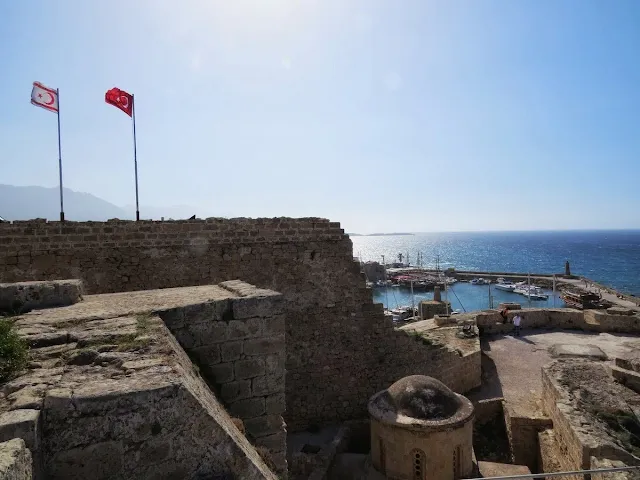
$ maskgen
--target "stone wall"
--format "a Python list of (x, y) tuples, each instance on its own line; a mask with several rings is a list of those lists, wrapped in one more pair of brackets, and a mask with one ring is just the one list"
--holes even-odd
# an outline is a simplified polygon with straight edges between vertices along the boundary
[[(479, 354), (477, 360), (448, 352), (422, 354), (420, 372), (413, 370), (413, 357), (401, 348), (408, 345), (405, 334), (397, 335), (390, 320), (385, 319), (381, 307), (372, 303), (372, 296), (352, 255), (352, 244), (338, 224), (317, 218), (297, 219), (215, 219), (168, 222), (135, 222), (115, 221), (103, 223), (14, 222), (0, 224), (0, 282), (80, 278), (89, 293), (98, 293), (209, 284), (239, 278), (258, 286), (283, 292), (286, 303), (286, 384), (287, 422), (291, 430), (348, 419), (366, 416), (366, 402), (372, 394), (407, 374), (420, 373), (436, 376), (458, 392), (479, 384), (470, 372), (464, 380), (457, 373), (458, 365), (479, 365)], [(411, 344), (411, 352), (423, 351), (419, 345)]]
[[(620, 441), (615, 430), (595, 416), (593, 411), (587, 411), (588, 399), (597, 399), (597, 408), (602, 414), (633, 415), (630, 405), (634, 405), (638, 400), (637, 394), (616, 383), (603, 363), (572, 359), (554, 361), (542, 368), (543, 392), (542, 399), (544, 411), (553, 422), (553, 439), (558, 463), (561, 469), (566, 471), (594, 468), (593, 459), (622, 461), (628, 465), (639, 465), (640, 461), (629, 452), (631, 445)], [(581, 476), (570, 477), (579, 480)]]
[(280, 471), (286, 470), (286, 431), (282, 416), (285, 410), (285, 319), (281, 294), (268, 290), (262, 290), (240, 281), (230, 281), (219, 284), (237, 297), (172, 309), (158, 313), (220, 399), (231, 416), (240, 418), (243, 422), (246, 433), (254, 445), (268, 448), (273, 461)]
[(477, 325), (483, 334), (504, 333), (513, 330), (512, 320), (517, 313), (522, 317), (521, 328), (536, 328), (572, 329), (599, 332), (640, 333), (640, 315), (623, 315), (611, 314), (604, 311), (592, 310), (581, 311), (567, 308), (562, 309), (532, 309), (512, 310), (508, 311), (508, 321), (505, 323), (497, 310), (487, 310), (476, 314)]
[[(241, 328), (247, 323), (235, 319), (255, 319), (264, 334), (280, 295), (232, 281), (228, 287), (208, 286), (88, 296), (74, 305), (28, 313), (14, 318), (16, 328), (31, 347), (29, 367), (23, 373), (0, 387), (0, 441), (20, 437), (33, 454), (35, 478), (64, 479), (211, 478), (276, 479), (270, 468), (282, 473), (286, 472), (284, 424), (280, 415), (267, 416), (265, 411), (247, 411), (245, 425), (255, 422), (249, 439), (237, 428), (227, 410), (234, 407), (234, 402), (225, 403), (208, 388), (203, 377), (159, 316), (163, 314), (176, 331), (178, 320), (205, 335), (215, 336), (218, 324), (212, 312), (218, 312), (225, 320), (225, 339), (232, 328)], [(267, 448), (259, 454), (249, 441)], [(274, 436), (267, 442), (266, 423)], [(281, 341), (278, 354), (285, 356)], [(282, 385), (276, 392), (282, 396), (284, 389)]]
[(515, 464), (525, 465), (533, 471), (538, 471), (538, 458), (540, 449), (538, 436), (539, 432), (543, 431), (553, 426), (552, 422), (549, 418), (543, 417), (519, 416), (507, 405), (504, 411), (505, 423), (511, 448), (512, 460)]

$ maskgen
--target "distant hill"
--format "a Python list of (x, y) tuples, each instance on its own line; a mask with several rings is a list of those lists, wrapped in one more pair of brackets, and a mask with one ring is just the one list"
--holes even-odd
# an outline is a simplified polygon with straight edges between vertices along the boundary
[[(27, 220), (37, 218), (45, 218), (49, 220), (58, 220), (60, 210), (59, 191), (57, 187), (50, 188), (35, 186), (14, 186), (0, 184), (0, 216), (7, 220)], [(84, 221), (90, 220), (103, 221), (111, 218), (132, 219), (136, 216), (134, 212), (128, 212), (122, 208), (110, 203), (91, 194), (78, 192), (64, 188), (64, 198), (65, 220)]]

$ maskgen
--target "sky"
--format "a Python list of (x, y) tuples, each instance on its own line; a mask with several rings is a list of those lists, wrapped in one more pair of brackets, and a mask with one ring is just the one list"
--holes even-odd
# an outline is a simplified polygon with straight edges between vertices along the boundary
[(135, 203), (132, 127), (130, 117), (104, 102), (104, 91), (116, 86), (135, 95), (140, 204), (157, 207), (187, 205), (200, 217), (316, 216), (338, 221), (350, 232), (640, 228), (640, 54), (640, 3), (636, 0), (387, 0), (111, 0), (107, 3), (81, 0), (0, 0), (0, 184), (58, 186), (56, 115), (28, 103), (33, 80), (59, 90), (64, 186), (123, 206)]

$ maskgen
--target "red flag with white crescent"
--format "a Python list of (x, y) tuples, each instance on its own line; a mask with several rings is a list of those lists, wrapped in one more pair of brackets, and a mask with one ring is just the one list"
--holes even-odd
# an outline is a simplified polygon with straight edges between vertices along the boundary
[(124, 91), (117, 88), (112, 88), (106, 92), (105, 97), (106, 103), (110, 104), (118, 108), (127, 114), (127, 115), (132, 116), (133, 104), (134, 99), (132, 95)]
[(35, 105), (56, 113), (59, 111), (58, 102), (58, 94), (56, 90), (45, 86), (39, 82), (33, 82), (33, 86), (31, 96), (31, 103)]

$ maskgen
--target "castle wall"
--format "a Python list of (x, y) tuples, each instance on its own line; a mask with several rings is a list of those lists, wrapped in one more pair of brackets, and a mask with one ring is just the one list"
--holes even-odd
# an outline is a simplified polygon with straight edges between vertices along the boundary
[[(73, 278), (82, 279), (89, 294), (208, 284), (239, 278), (257, 286), (283, 292), (286, 304), (286, 420), (290, 430), (366, 416), (366, 403), (369, 396), (411, 372), (439, 377), (454, 390), (461, 392), (479, 383), (479, 355), (465, 360), (462, 356), (444, 352), (439, 355), (425, 352), (403, 333), (397, 333), (378, 305), (374, 305), (357, 263), (353, 261), (351, 242), (337, 223), (315, 218), (297, 219), (277, 218), (273, 219), (217, 219), (159, 222), (48, 222), (41, 221), (0, 223), (0, 282)], [(420, 372), (414, 371), (415, 359), (403, 353), (402, 345), (410, 345), (410, 352), (420, 351)]]

